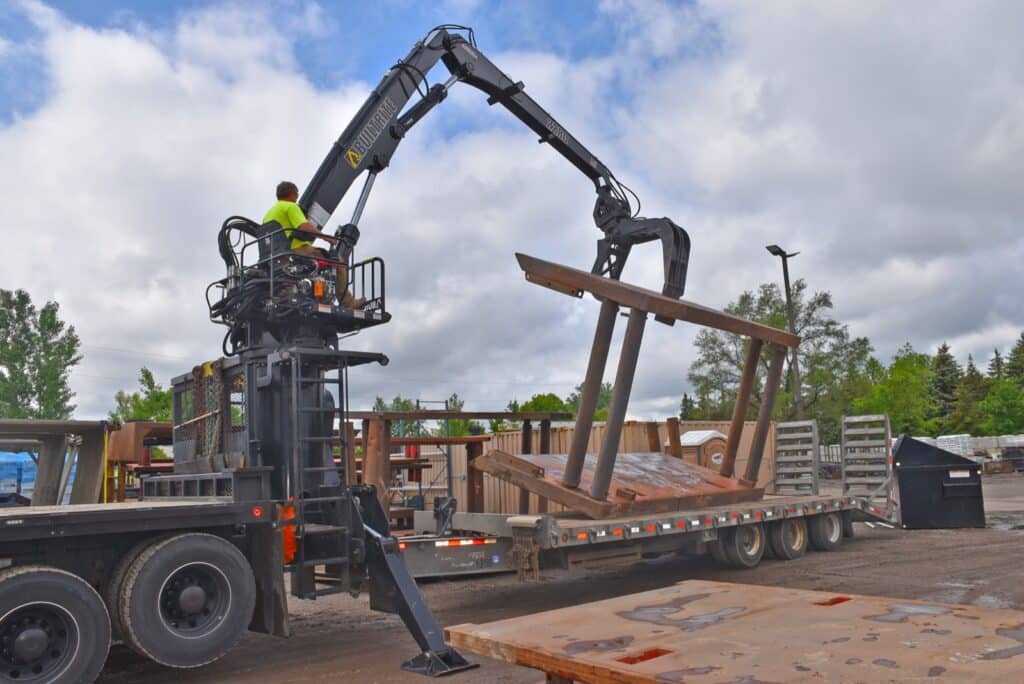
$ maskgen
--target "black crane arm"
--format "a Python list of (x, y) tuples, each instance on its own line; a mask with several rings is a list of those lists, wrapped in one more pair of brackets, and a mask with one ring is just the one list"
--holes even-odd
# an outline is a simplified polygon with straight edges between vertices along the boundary
[[(604, 232), (592, 271), (618, 280), (632, 245), (658, 239), (662, 240), (665, 271), (664, 294), (676, 297), (683, 295), (690, 245), (687, 232), (666, 218), (651, 219), (635, 216), (627, 193), (631, 194), (603, 163), (525, 92), (523, 83), (513, 81), (476, 49), (470, 30), (469, 39), (440, 26), (413, 47), (408, 55), (389, 70), (336, 142), (299, 199), (300, 206), (315, 225), (323, 227), (358, 176), (368, 173), (350, 223), (357, 225), (376, 174), (388, 166), (397, 146), (410, 128), (446, 97), (449, 88), (460, 80), (488, 94), (488, 104), (501, 104), (539, 136), (539, 142), (551, 145), (594, 183), (597, 197), (593, 214), (596, 226)], [(444, 84), (426, 85), (426, 73), (441, 60), (452, 75)], [(403, 112), (403, 108), (418, 90), (421, 98)]]

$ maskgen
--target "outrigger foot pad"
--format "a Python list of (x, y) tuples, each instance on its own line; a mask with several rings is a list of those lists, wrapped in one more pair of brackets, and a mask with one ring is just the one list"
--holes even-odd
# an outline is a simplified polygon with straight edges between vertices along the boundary
[(469, 662), (452, 647), (436, 653), (429, 650), (402, 664), (402, 669), (407, 671), (432, 677), (439, 677), (479, 667), (478, 664)]

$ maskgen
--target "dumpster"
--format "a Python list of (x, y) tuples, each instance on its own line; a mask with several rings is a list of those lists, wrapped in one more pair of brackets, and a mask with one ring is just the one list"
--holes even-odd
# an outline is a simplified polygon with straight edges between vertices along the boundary
[(894, 450), (894, 468), (897, 479), (903, 527), (909, 529), (936, 529), (986, 526), (981, 481), (981, 466), (970, 460), (903, 434), (898, 440)]

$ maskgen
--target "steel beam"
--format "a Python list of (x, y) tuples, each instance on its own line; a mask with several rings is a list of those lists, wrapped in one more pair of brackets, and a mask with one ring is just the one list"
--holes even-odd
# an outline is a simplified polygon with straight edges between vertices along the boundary
[(720, 469), (720, 474), (725, 477), (733, 477), (736, 459), (752, 391), (763, 342), (756, 338), (751, 338), (749, 344), (737, 396), (726, 444), (726, 449)]
[(648, 313), (639, 309), (631, 309), (621, 351), (606, 428), (605, 439), (598, 457), (590, 494), (594, 498), (602, 501), (606, 498), (611, 481), (631, 390), (634, 380), (636, 367)]
[(562, 483), (566, 487), (578, 488), (584, 463), (593, 421), (593, 417), (603, 378), (615, 323), (615, 319), (619, 309), (618, 305), (608, 300), (603, 300), (600, 310), (586, 375), (581, 393), (574, 430)]
[(758, 477), (761, 463), (771, 421), (776, 396), (778, 391), (786, 353), (786, 347), (772, 344), (772, 355), (768, 370), (749, 457), (746, 467), (745, 475), (739, 482), (745, 486), (755, 487)]

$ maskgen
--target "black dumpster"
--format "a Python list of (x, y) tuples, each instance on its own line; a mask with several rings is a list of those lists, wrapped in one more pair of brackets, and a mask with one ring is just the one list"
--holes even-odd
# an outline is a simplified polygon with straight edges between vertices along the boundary
[(960, 456), (904, 435), (897, 440), (894, 452), (895, 471), (897, 478), (903, 528), (910, 529), (929, 529), (975, 527), (985, 527), (980, 465)]

